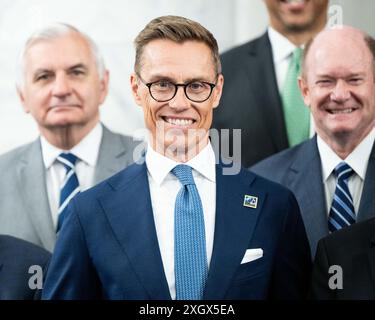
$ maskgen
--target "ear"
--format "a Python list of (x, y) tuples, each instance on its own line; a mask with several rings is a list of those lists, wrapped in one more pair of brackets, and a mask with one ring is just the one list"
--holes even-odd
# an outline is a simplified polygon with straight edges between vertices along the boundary
[(308, 86), (307, 81), (304, 77), (299, 77), (298, 79), (298, 83), (305, 105), (309, 107), (311, 103), (310, 91)]
[(221, 73), (218, 77), (216, 86), (215, 87), (213, 93), (214, 97), (213, 104), (213, 108), (216, 108), (219, 104), (222, 94), (224, 83), (224, 77)]
[(109, 81), (109, 71), (107, 70), (105, 70), (103, 77), (100, 81), (100, 104), (102, 104), (105, 100), (106, 97), (108, 93)]
[(17, 94), (21, 102), (23, 108), (26, 113), (30, 113), (30, 110), (27, 105), (25, 101), (25, 97), (23, 92), (19, 86), (17, 84), (16, 88)]
[(137, 105), (142, 107), (142, 100), (139, 92), (140, 88), (139, 80), (136, 74), (134, 73), (132, 73), (130, 77), (130, 81), (132, 94), (135, 101)]

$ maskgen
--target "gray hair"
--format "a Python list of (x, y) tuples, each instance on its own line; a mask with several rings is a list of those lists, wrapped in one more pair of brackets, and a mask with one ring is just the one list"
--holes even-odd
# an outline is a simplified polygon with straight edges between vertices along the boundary
[(52, 40), (61, 37), (70, 33), (76, 33), (83, 37), (89, 46), (92, 56), (94, 57), (97, 69), (100, 79), (103, 79), (106, 69), (103, 57), (100, 52), (95, 42), (86, 34), (71, 25), (64, 23), (55, 23), (42, 28), (35, 32), (28, 38), (22, 51), (20, 54), (16, 74), (17, 72), (16, 85), (19, 89), (23, 86), (25, 78), (25, 57), (29, 49), (37, 42), (43, 40)]

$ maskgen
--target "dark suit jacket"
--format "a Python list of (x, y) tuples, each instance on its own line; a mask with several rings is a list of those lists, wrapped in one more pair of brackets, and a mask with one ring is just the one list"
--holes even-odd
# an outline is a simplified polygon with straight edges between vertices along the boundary
[(37, 265), (44, 270), (50, 258), (50, 253), (43, 249), (23, 240), (15, 238), (10, 236), (0, 235), (0, 300), (31, 300), (41, 295), (37, 289), (33, 290), (29, 288), (28, 282), (33, 273), (29, 273), (30, 266)]
[[(43, 294), (44, 299), (155, 299), (164, 300), (171, 299), (159, 248), (152, 210), (146, 164), (131, 166), (95, 187), (75, 197), (69, 206), (70, 214), (60, 233), (47, 276)], [(217, 165), (216, 219), (213, 252), (203, 299), (263, 299), (268, 298), (291, 299), (304, 297), (310, 273), (310, 251), (297, 203), (291, 192), (279, 185), (273, 183), (244, 170), (237, 175), (222, 175), (222, 167)], [(262, 258), (243, 264), (241, 262), (247, 248), (263, 248), (264, 254)], [(254, 209), (243, 206), (245, 194), (258, 197), (258, 206)]]
[[(375, 299), (375, 219), (371, 219), (353, 225), (353, 226), (338, 231), (323, 239), (319, 242), (313, 272), (311, 291), (311, 297), (315, 299)], [(328, 285), (329, 279), (333, 274), (328, 273), (329, 267), (333, 265), (341, 266), (343, 273), (343, 285), (342, 289), (331, 290)]]
[[(219, 107), (214, 110), (213, 128), (220, 129), (242, 129), (241, 151), (243, 167), (248, 167), (263, 159), (288, 147), (288, 142), (281, 100), (279, 93), (274, 67), (271, 44), (267, 32), (261, 37), (230, 50), (221, 56), (222, 65), (225, 82)], [(231, 146), (232, 136), (229, 140), (223, 137), (221, 142)]]
[[(296, 196), (301, 212), (312, 252), (312, 256), (315, 256), (316, 247), (319, 240), (328, 234), (327, 213), (321, 166), (321, 161), (317, 145), (317, 141), (316, 136), (305, 142), (271, 157), (250, 168), (254, 172), (269, 179), (279, 183), (290, 189)], [(364, 220), (375, 216), (375, 147), (373, 147), (370, 157), (361, 198), (359, 210), (357, 214), (357, 220)]]

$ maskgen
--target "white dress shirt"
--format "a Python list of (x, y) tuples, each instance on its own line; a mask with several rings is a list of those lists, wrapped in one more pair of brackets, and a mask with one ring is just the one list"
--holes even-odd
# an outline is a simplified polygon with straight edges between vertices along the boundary
[(99, 122), (88, 135), (70, 150), (61, 150), (52, 145), (41, 135), (41, 145), (44, 164), (46, 171), (46, 182), (48, 197), (52, 215), (53, 222), (55, 227), (57, 226), (60, 191), (60, 187), (66, 175), (66, 170), (64, 166), (55, 159), (63, 152), (69, 152), (78, 157), (75, 168), (81, 191), (92, 187), (94, 182), (94, 176), (103, 130), (102, 126)]
[(326, 201), (327, 215), (328, 215), (331, 207), (336, 186), (337, 180), (333, 171), (340, 162), (345, 161), (354, 171), (348, 182), (348, 187), (353, 199), (355, 212), (357, 214), (359, 209), (364, 183), (366, 173), (371, 152), (374, 143), (375, 133), (375, 128), (370, 132), (367, 136), (353, 151), (345, 160), (341, 159), (318, 135), (317, 140), (318, 149), (320, 154), (322, 169), (322, 176), (324, 185)]
[[(146, 156), (146, 163), (148, 171), (148, 176), (153, 213), (158, 241), (165, 273), (172, 299), (176, 298), (174, 263), (174, 210), (176, 197), (182, 186), (178, 179), (170, 172), (176, 165), (180, 164), (154, 151), (150, 145), (148, 145)], [(193, 168), (192, 173), (201, 199), (204, 215), (207, 261), (209, 267), (212, 253), (215, 221), (216, 201), (216, 180), (215, 155), (210, 142), (199, 154), (185, 164)]]
[[(268, 34), (272, 48), (273, 60), (279, 92), (281, 94), (288, 71), (289, 65), (292, 58), (293, 52), (297, 47), (284, 36), (271, 27), (269, 25), (268, 30)], [(309, 136), (312, 137), (315, 133), (314, 125), (314, 121), (310, 113), (310, 131)], [(301, 48), (305, 48), (302, 45)]]

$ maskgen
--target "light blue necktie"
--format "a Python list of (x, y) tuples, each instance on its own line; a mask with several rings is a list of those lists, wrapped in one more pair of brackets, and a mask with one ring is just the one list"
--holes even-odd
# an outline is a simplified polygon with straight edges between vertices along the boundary
[(66, 171), (66, 175), (61, 187), (58, 214), (58, 221), (57, 228), (56, 232), (59, 232), (66, 217), (67, 213), (67, 207), (70, 201), (79, 191), (79, 184), (77, 176), (75, 172), (75, 164), (77, 157), (70, 153), (61, 153), (56, 159), (65, 167)]
[(335, 169), (334, 171), (337, 178), (337, 182), (332, 204), (331, 209), (329, 215), (328, 223), (329, 231), (332, 232), (351, 225), (351, 224), (355, 223), (356, 218), (354, 209), (353, 200), (348, 187), (348, 180), (353, 173), (353, 169), (349, 165), (342, 161)]
[(178, 165), (171, 171), (181, 183), (182, 187), (177, 195), (175, 205), (175, 266), (176, 300), (198, 300), (202, 299), (208, 272), (208, 267), (206, 253), (205, 231), (203, 211), (200, 197), (192, 175), (192, 168), (186, 165)]

